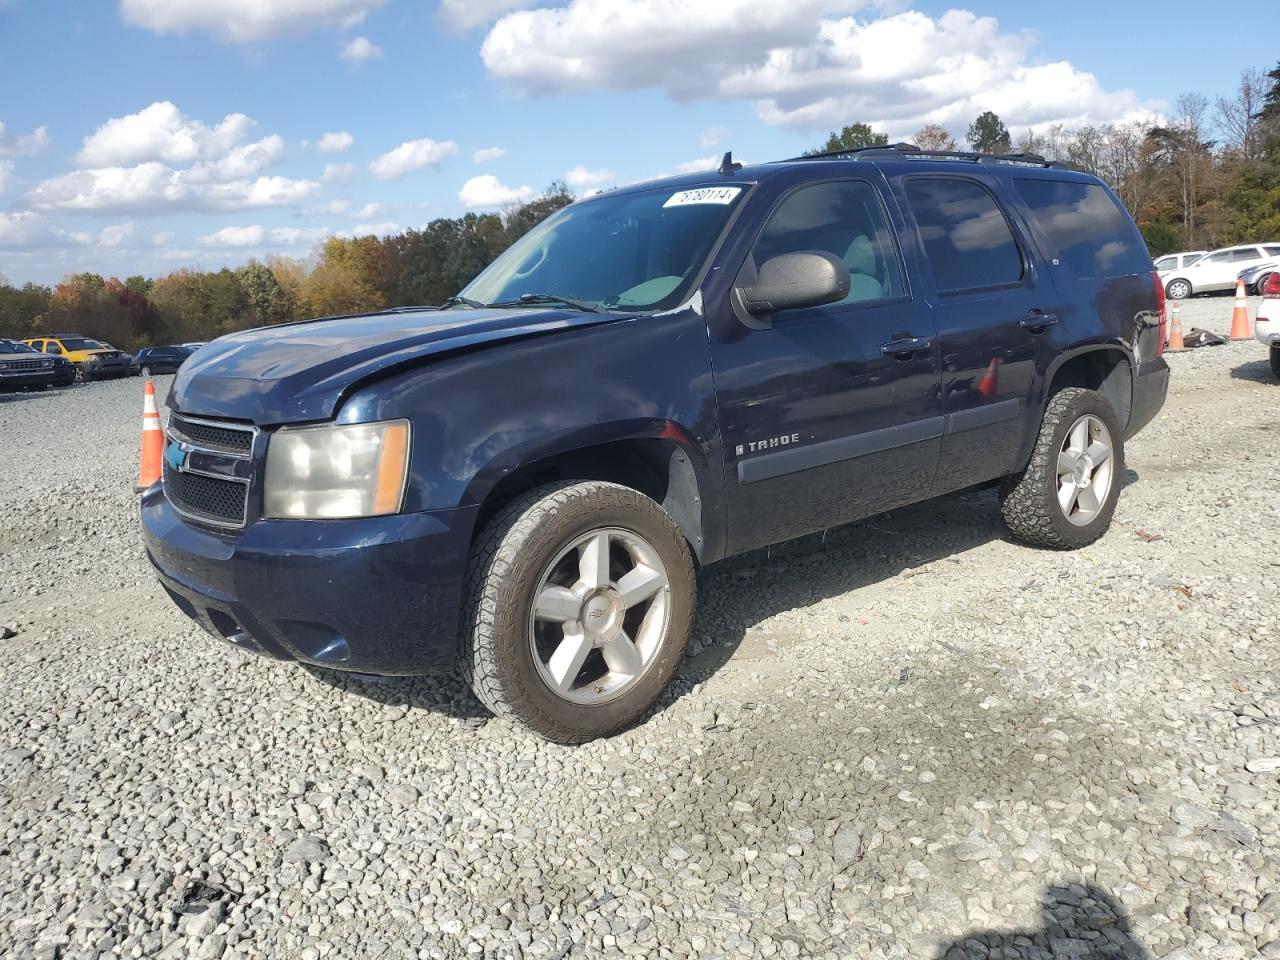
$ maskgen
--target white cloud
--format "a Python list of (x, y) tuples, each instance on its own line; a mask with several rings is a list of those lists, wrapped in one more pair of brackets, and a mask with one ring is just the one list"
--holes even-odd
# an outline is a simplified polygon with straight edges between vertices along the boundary
[(622, 0), (573, 0), (566, 6), (509, 13), (493, 25), (482, 45), (482, 56), (491, 74), (536, 92), (659, 88), (676, 100), (750, 101), (764, 122), (806, 131), (823, 131), (857, 119), (902, 138), (928, 122), (961, 127), (985, 109), (995, 110), (1010, 127), (1110, 122), (1149, 112), (1156, 104), (1143, 104), (1132, 90), (1106, 91), (1093, 76), (1064, 61), (1046, 62), (1032, 55), (1034, 39), (1030, 34), (1002, 32), (996, 19), (954, 9), (934, 18), (913, 10), (878, 16), (897, 7), (860, 0), (721, 0), (715, 3), (687, 0), (643, 4)]
[(469, 29), (486, 23), (507, 12), (524, 7), (534, 6), (539, 0), (441, 0), (439, 8), (440, 15), (449, 26), (461, 30)]
[(47, 128), (42, 126), (27, 134), (16, 135), (7, 133), (4, 122), (0, 122), (0, 157), (24, 155), (34, 155), (44, 149), (48, 142)]
[(507, 155), (508, 150), (501, 147), (489, 147), (476, 150), (472, 155), (472, 161), (476, 164), (482, 164), (494, 161)]
[(367, 223), (357, 224), (348, 234), (353, 237), (370, 236), (385, 236), (401, 232), (402, 228), (396, 222), (384, 222), (380, 223)]
[(381, 57), (383, 50), (364, 36), (358, 36), (343, 45), (340, 50), (340, 56), (349, 62), (358, 63)]
[(176, 105), (168, 101), (158, 101), (134, 114), (110, 119), (85, 139), (76, 160), (81, 167), (108, 167), (153, 160), (182, 164), (224, 156), (239, 144), (256, 123), (241, 113), (228, 114), (217, 126), (210, 127), (183, 114)]
[(236, 180), (256, 176), (279, 159), (284, 154), (284, 139), (276, 134), (259, 141), (236, 148), (219, 160), (196, 164), (184, 174), (189, 183)]
[(579, 189), (598, 187), (615, 179), (615, 175), (611, 170), (603, 169), (592, 171), (581, 165), (577, 165), (565, 174), (565, 182), (570, 188)]
[(270, 240), (274, 244), (285, 246), (309, 246), (325, 239), (333, 233), (327, 227), (311, 228), (290, 228), (274, 228), (269, 231)]
[(157, 246), (165, 246), (172, 242), (175, 236), (173, 232), (169, 231), (161, 231), (154, 234), (151, 239), (153, 244)]
[(382, 6), (384, 0), (120, 0), (120, 13), (125, 22), (159, 33), (185, 33), (193, 31), (205, 31), (221, 39), (238, 43), (256, 42), (276, 35), (322, 26), (349, 27), (361, 22), (369, 12)]
[(198, 242), (205, 246), (238, 248), (257, 246), (263, 243), (266, 237), (266, 229), (260, 225), (239, 226), (227, 226), (201, 238)]
[(294, 180), (277, 176), (214, 182), (152, 161), (131, 167), (111, 167), (77, 171), (43, 181), (28, 194), (33, 205), (43, 209), (156, 211), (166, 209), (202, 209), (237, 210), (297, 204), (314, 194), (320, 185), (316, 181)]
[(357, 210), (350, 212), (350, 216), (355, 219), (369, 221), (381, 215), (385, 212), (385, 206), (377, 202), (369, 202)]
[(0, 193), (4, 193), (7, 188), (13, 172), (14, 166), (13, 162), (8, 160), (0, 160)]
[(98, 238), (98, 243), (103, 246), (110, 247), (117, 247), (122, 245), (132, 238), (135, 232), (135, 225), (131, 222), (108, 225), (101, 232)]
[(457, 144), (452, 141), (438, 142), (429, 138), (405, 142), (370, 163), (370, 170), (375, 177), (385, 180), (397, 179), (409, 172), (428, 166), (436, 166), (445, 158), (457, 152)]
[(326, 132), (319, 140), (316, 145), (317, 151), (321, 153), (340, 153), (346, 151), (354, 144), (354, 136), (346, 130), (333, 132)]
[(344, 198), (340, 198), (327, 201), (316, 206), (306, 210), (307, 214), (339, 214), (343, 213), (349, 209), (351, 205), (351, 201)]
[(335, 183), (342, 182), (349, 179), (354, 173), (355, 169), (354, 165), (347, 163), (335, 163), (326, 165), (322, 174), (321, 179), (324, 183)]
[(10, 214), (0, 211), (0, 247), (23, 247), (32, 246), (48, 236), (48, 229), (39, 215), (31, 211), (21, 211)]
[(718, 169), (722, 158), (717, 155), (711, 155), (704, 157), (681, 163), (676, 166), (676, 173), (681, 174), (687, 174)]
[(722, 126), (708, 127), (701, 131), (699, 138), (699, 147), (705, 149), (713, 148), (721, 144), (727, 137), (729, 133), (728, 129)]
[(460, 190), (458, 196), (467, 208), (496, 208), (515, 203), (525, 203), (532, 199), (534, 192), (528, 185), (515, 188), (504, 185), (493, 175), (488, 174), (470, 178)]

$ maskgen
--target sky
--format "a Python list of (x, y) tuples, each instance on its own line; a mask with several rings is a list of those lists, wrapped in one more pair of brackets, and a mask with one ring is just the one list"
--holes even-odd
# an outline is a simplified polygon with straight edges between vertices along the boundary
[(325, 235), (390, 234), (439, 217), (500, 210), (564, 180), (576, 194), (714, 165), (727, 148), (748, 162), (785, 158), (822, 142), (829, 130), (861, 120), (904, 140), (926, 122), (939, 123), (960, 138), (978, 112), (994, 109), (1014, 132), (1055, 124), (1107, 123), (1160, 115), (1183, 92), (1229, 96), (1244, 67), (1271, 69), (1277, 59), (1273, 35), (1230, 26), (1274, 20), (1271, 1), (1235, 0), (1211, 26), (1190, 3), (1132, 4), (1083, 0), (1053, 4), (980, 0), (962, 6), (899, 0), (97, 0), (0, 0), (0, 273), (11, 282), (53, 283), (69, 272), (155, 276), (182, 267), (213, 269), (275, 254), (306, 258)]

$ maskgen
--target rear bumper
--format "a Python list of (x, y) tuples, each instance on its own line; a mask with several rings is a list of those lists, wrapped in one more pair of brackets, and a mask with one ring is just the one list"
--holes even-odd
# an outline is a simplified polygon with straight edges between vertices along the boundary
[(1139, 364), (1134, 381), (1131, 411), (1125, 438), (1133, 436), (1146, 426), (1157, 414), (1162, 407), (1167, 396), (1170, 374), (1169, 366), (1161, 356)]
[(179, 608), (213, 635), (262, 655), (342, 670), (391, 675), (436, 673), (451, 669), (456, 654), (460, 600), (475, 509), (467, 509), (344, 521), (256, 521), (239, 537), (230, 538), (198, 528), (180, 518), (156, 484), (143, 495), (141, 509), (145, 546), (162, 584)]
[(1255, 321), (1255, 336), (1257, 340), (1270, 346), (1280, 345), (1280, 301), (1272, 300), (1264, 302)]

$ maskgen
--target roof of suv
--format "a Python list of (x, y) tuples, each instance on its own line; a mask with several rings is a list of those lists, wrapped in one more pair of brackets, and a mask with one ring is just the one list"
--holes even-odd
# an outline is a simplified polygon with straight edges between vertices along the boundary
[(1015, 154), (995, 155), (954, 151), (925, 151), (908, 144), (890, 145), (832, 152), (749, 165), (736, 163), (728, 153), (718, 169), (710, 169), (637, 183), (585, 198), (578, 202), (589, 202), (597, 197), (637, 192), (659, 185), (666, 187), (706, 186), (709, 179), (719, 176), (727, 182), (756, 182), (802, 169), (813, 169), (816, 178), (821, 170), (826, 176), (835, 168), (850, 170), (860, 164), (869, 163), (888, 172), (900, 173), (905, 168), (955, 171), (960, 167), (974, 173), (991, 174), (1016, 169), (1019, 175), (1038, 176), (1048, 174), (1053, 177), (1097, 182), (1097, 178), (1069, 164), (1054, 162), (1034, 154)]

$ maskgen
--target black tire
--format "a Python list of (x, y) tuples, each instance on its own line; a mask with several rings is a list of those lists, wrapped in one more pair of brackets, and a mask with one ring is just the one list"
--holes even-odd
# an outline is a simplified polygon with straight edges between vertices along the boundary
[[(688, 543), (667, 513), (653, 500), (630, 488), (607, 482), (589, 481), (545, 485), (507, 505), (481, 532), (473, 545), (464, 600), (460, 661), (465, 678), (481, 702), (496, 715), (519, 722), (547, 740), (573, 745), (613, 734), (637, 722), (668, 685), (682, 657), (691, 631), (697, 583)], [(633, 531), (655, 549), (667, 571), (670, 589), (666, 636), (644, 674), (612, 700), (587, 706), (558, 696), (540, 676), (529, 639), (529, 619), (535, 593), (547, 565), (577, 538), (602, 527)]]
[(1263, 274), (1254, 285), (1252, 291), (1253, 295), (1261, 296), (1272, 273)]
[(1270, 365), (1273, 375), (1277, 381), (1280, 381), (1280, 345), (1274, 343), (1270, 348)]
[[(1170, 281), (1166, 286), (1166, 294), (1169, 299), (1180, 300), (1190, 297), (1193, 291), (1192, 287), (1189, 281), (1181, 278), (1177, 278)], [(1182, 290), (1185, 286), (1185, 292), (1178, 293), (1174, 291)]]
[(75, 367), (75, 371), (74, 378), (75, 382), (86, 383), (90, 381), (90, 376), (82, 365), (77, 364)]
[[(1117, 502), (1124, 472), (1123, 432), (1114, 409), (1100, 393), (1082, 388), (1065, 388), (1052, 396), (1047, 404), (1040, 431), (1029, 462), (1021, 474), (1007, 478), (1000, 488), (1001, 509), (1006, 523), (1016, 538), (1033, 546), (1063, 550), (1078, 549), (1096, 541), (1109, 527)], [(1087, 525), (1077, 525), (1068, 520), (1058, 502), (1058, 455), (1071, 428), (1086, 414), (1098, 417), (1109, 431), (1113, 448), (1109, 489), (1096, 515)]]

